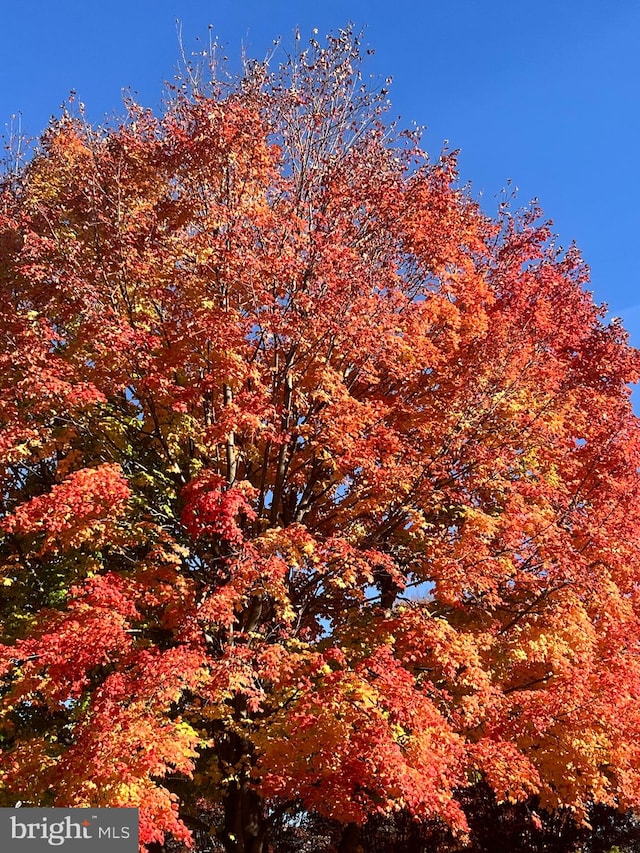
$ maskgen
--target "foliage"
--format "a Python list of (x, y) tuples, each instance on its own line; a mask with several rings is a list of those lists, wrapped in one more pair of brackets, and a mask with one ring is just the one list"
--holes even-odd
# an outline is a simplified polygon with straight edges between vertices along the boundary
[(629, 809), (640, 801), (640, 686), (638, 569), (640, 435), (627, 388), (638, 376), (638, 355), (583, 288), (588, 275), (576, 249), (557, 250), (535, 207), (515, 215), (505, 203), (492, 220), (458, 187), (453, 154), (431, 164), (415, 136), (390, 130), (381, 123), (386, 96), (361, 79), (358, 40), (349, 29), (288, 58), (278, 70), (249, 63), (241, 80), (198, 89), (177, 88), (159, 117), (133, 103), (121, 125), (97, 129), (69, 113), (51, 124), (29, 164), (5, 181), (0, 202), (0, 476), (2, 484), (2, 775), (4, 804), (139, 805), (143, 845), (190, 840), (192, 830), (217, 832), (228, 851), (261, 851), (270, 828), (300, 808), (351, 827), (398, 810), (443, 823), (462, 838), (469, 827), (460, 792), (482, 781), (505, 804), (539, 799), (542, 810), (570, 809), (581, 820), (594, 802)]

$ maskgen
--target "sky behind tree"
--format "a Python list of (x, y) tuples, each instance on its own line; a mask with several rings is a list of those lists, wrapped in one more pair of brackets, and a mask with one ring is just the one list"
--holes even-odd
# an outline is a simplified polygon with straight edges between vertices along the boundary
[(390, 118), (401, 117), (401, 125), (427, 125), (422, 145), (436, 158), (446, 139), (449, 149), (460, 149), (461, 177), (488, 212), (494, 211), (507, 181), (518, 187), (519, 206), (537, 196), (563, 247), (576, 240), (591, 268), (595, 299), (609, 303), (611, 314), (622, 316), (635, 344), (640, 346), (640, 283), (636, 260), (640, 218), (640, 165), (636, 153), (640, 139), (640, 5), (634, 0), (605, 4), (591, 0), (541, 0), (533, 4), (505, 0), (436, 2), (329, 0), (321, 5), (284, 0), (232, 2), (228, 0), (113, 0), (104, 6), (65, 0), (54, 3), (35, 0), (28, 4), (11, 4), (3, 10), (3, 61), (0, 67), (0, 126), (20, 113), (23, 131), (36, 137), (74, 89), (92, 121), (122, 112), (122, 91), (129, 88), (143, 106), (159, 106), (164, 82), (172, 79), (180, 54), (175, 20), (180, 20), (185, 52), (200, 51), (208, 39), (208, 25), (226, 49), (231, 68), (238, 65), (242, 47), (249, 57), (264, 58), (279, 35), (283, 42), (272, 61), (278, 62), (298, 26), (303, 41), (317, 28), (320, 36), (351, 22), (363, 29), (365, 46), (375, 51), (364, 70), (380, 78), (392, 77)]

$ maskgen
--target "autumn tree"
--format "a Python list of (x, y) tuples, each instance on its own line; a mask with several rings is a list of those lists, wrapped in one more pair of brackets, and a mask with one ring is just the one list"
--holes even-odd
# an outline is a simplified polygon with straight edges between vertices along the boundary
[(131, 103), (122, 124), (96, 128), (70, 113), (51, 123), (26, 167), (5, 177), (0, 203), (0, 368), (2, 804), (139, 806), (142, 846), (156, 850), (166, 837), (189, 843), (193, 829), (217, 835), (229, 853), (261, 853), (271, 828), (291, 810), (304, 810), (344, 824), (342, 850), (353, 848), (368, 817), (401, 811), (422, 820), (438, 820), (463, 836), (467, 828), (460, 792), (481, 782), (500, 803), (537, 799), (545, 810), (571, 809), (579, 821), (594, 802), (623, 809), (640, 805), (639, 430), (628, 396), (640, 363), (622, 328), (593, 303), (579, 253), (557, 249), (536, 207), (515, 214), (504, 204), (492, 219), (458, 186), (454, 155), (430, 162), (415, 137), (384, 125), (385, 95), (361, 77), (359, 41), (349, 29), (292, 55), (278, 68), (249, 63), (238, 81), (177, 86), (160, 116)]

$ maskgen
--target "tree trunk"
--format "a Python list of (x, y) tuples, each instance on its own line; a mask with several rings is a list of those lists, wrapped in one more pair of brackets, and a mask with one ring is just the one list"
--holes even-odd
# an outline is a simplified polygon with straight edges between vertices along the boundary
[(340, 842), (338, 849), (338, 853), (358, 853), (362, 850), (359, 844), (360, 840), (360, 826), (355, 823), (349, 823), (344, 826)]
[(229, 786), (225, 803), (225, 823), (222, 838), (227, 853), (262, 853), (263, 849), (265, 830), (261, 797), (245, 782), (236, 782)]

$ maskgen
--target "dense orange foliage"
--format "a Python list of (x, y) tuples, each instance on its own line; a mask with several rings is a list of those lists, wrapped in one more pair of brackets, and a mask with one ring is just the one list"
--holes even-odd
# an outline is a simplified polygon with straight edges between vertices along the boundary
[(640, 363), (618, 323), (607, 324), (584, 287), (587, 274), (576, 250), (557, 251), (536, 210), (488, 218), (458, 185), (452, 156), (431, 165), (411, 136), (390, 139), (379, 118), (382, 98), (360, 87), (357, 40), (344, 32), (323, 47), (315, 43), (272, 75), (262, 66), (249, 67), (241, 84), (175, 95), (159, 118), (134, 105), (122, 125), (100, 130), (67, 115), (52, 124), (27, 168), (5, 180), (0, 201), (0, 469), (2, 504), (0, 570), (4, 646), (0, 646), (3, 805), (139, 805), (144, 845), (171, 833), (182, 840), (211, 803), (226, 802), (226, 824), (220, 831), (228, 850), (258, 851), (273, 815), (296, 803), (348, 824), (401, 808), (466, 829), (455, 791), (484, 777), (502, 800), (538, 794), (546, 808), (569, 806), (582, 816), (591, 801), (640, 807), (639, 430), (628, 397)]

